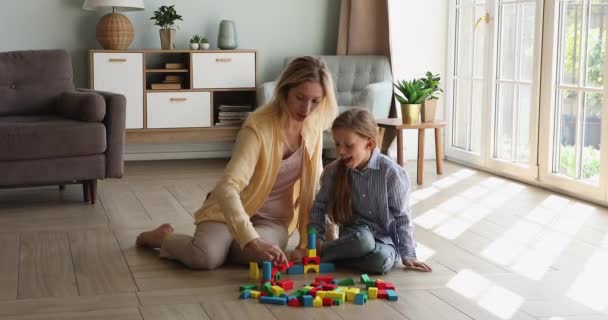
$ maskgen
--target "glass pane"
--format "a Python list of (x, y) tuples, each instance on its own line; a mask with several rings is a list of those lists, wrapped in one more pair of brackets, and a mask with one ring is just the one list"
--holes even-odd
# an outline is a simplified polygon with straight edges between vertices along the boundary
[(516, 4), (500, 5), (500, 32), (499, 63), (499, 77), (503, 80), (514, 80), (515, 62), (516, 39), (517, 27), (516, 25), (517, 21), (517, 11)]
[(473, 83), (472, 103), (471, 128), (471, 151), (477, 153), (481, 152), (482, 117), (482, 111), (484, 99), (484, 80), (474, 80)]
[(471, 76), (471, 70), (472, 40), (472, 26), (474, 17), (473, 16), (475, 8), (471, 6), (463, 7), (457, 10), (458, 23), (457, 34), (457, 41), (456, 45), (457, 49), (456, 70), (456, 76), (465, 77)]
[(532, 81), (534, 62), (534, 60), (535, 25), (536, 4), (532, 3), (526, 3), (521, 5), (521, 22), (520, 57), (520, 73), (519, 80), (524, 81)]
[(517, 106), (518, 110), (518, 116), (517, 120), (518, 124), (517, 131), (517, 139), (516, 162), (521, 163), (528, 164), (530, 157), (530, 139), (531, 117), (531, 85), (518, 85), (518, 102)]
[(576, 165), (577, 117), (578, 95), (577, 91), (565, 90), (560, 90), (559, 95), (561, 110), (559, 117), (559, 131), (561, 131), (558, 149), (559, 151), (558, 155), (559, 167), (558, 172), (571, 177), (576, 177)]
[(591, 5), (590, 10), (590, 14), (587, 49), (587, 87), (601, 87), (603, 84), (603, 71), (605, 51), (605, 42), (608, 31), (608, 26), (606, 18), (608, 14), (608, 4), (595, 1)]
[[(485, 38), (488, 31), (488, 25), (482, 21), (475, 30), (474, 39), (475, 42), (473, 51), (474, 55), (473, 73), (475, 78), (484, 78), (485, 62)], [(475, 20), (485, 15), (486, 11), (485, 7), (477, 6), (476, 11)]]
[(456, 80), (454, 88), (455, 90), (455, 104), (453, 116), (453, 145), (458, 148), (467, 149), (467, 140), (468, 142), (467, 129), (469, 126), (469, 108), (470, 80)]
[(514, 143), (513, 138), (513, 117), (514, 95), (514, 86), (511, 84), (502, 83), (499, 84), (497, 93), (498, 107), (496, 114), (495, 158), (501, 159), (509, 161), (512, 160), (512, 148)]
[(585, 106), (584, 133), (584, 144), (582, 156), (582, 178), (588, 182), (596, 184), (599, 184), (600, 168), (600, 153), (601, 131), (601, 122), (603, 99), (603, 95), (600, 93), (587, 93), (586, 96)]
[(562, 29), (560, 46), (561, 46), (560, 54), (562, 63), (561, 78), (561, 84), (570, 85), (578, 85), (580, 76), (581, 44), (582, 39), (581, 35), (582, 31), (582, 24), (583, 6), (580, 1), (570, 1), (562, 3)]

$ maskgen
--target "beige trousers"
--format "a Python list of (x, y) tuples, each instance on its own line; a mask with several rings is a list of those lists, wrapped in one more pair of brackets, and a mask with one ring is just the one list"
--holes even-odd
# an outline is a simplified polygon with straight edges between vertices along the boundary
[[(202, 269), (209, 270), (214, 269), (228, 262), (239, 264), (247, 264), (252, 261), (257, 261), (257, 258), (252, 256), (247, 250), (241, 250), (239, 245), (235, 242), (227, 227), (224, 223), (212, 221), (207, 221), (198, 224), (195, 231), (194, 236), (182, 234), (173, 234), (169, 236), (163, 241), (160, 253), (160, 257), (179, 261), (188, 267), (194, 269)], [(252, 218), (252, 222), (261, 239), (277, 245), (284, 251), (289, 238), (287, 228), (281, 223), (266, 219)]]

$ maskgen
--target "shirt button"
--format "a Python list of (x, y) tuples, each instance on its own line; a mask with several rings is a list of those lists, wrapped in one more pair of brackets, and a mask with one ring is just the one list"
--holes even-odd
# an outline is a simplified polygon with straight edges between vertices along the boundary
[(361, 196), (364, 198), (367, 196), (364, 194)]

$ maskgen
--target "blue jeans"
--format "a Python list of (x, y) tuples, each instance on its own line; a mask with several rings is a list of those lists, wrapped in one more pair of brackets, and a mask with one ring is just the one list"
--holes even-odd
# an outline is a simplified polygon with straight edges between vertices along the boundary
[(340, 231), (340, 235), (338, 239), (332, 241), (328, 241), (323, 244), (321, 260), (325, 262), (335, 262), (341, 265), (354, 268), (366, 273), (375, 274), (383, 274), (389, 271), (394, 265), (398, 256), (394, 246), (376, 241), (369, 226), (362, 224), (344, 226)]

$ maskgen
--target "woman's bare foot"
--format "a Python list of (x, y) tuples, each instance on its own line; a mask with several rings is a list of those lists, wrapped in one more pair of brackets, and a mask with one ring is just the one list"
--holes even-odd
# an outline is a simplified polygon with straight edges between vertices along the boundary
[(164, 224), (151, 231), (142, 232), (137, 238), (136, 241), (136, 245), (139, 246), (153, 248), (160, 248), (163, 240), (169, 235), (174, 232), (173, 226), (169, 224)]

